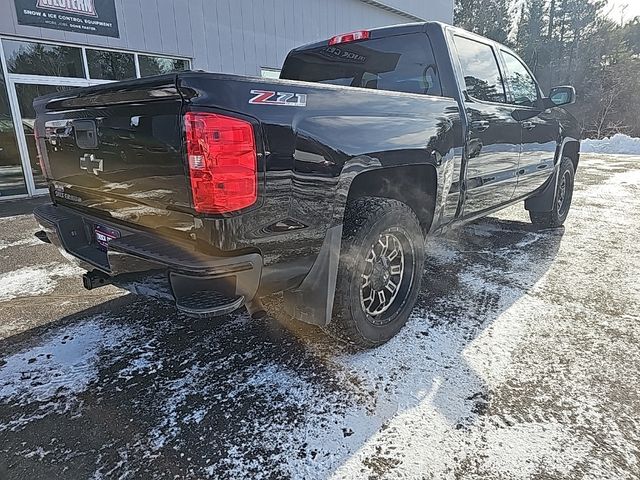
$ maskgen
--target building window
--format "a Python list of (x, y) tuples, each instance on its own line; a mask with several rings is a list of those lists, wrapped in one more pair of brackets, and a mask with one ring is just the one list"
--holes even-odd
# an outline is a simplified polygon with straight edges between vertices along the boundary
[(16, 83), (15, 86), (19, 107), (19, 111), (22, 122), (22, 127), (24, 134), (35, 187), (42, 189), (47, 188), (46, 180), (39, 161), (36, 145), (34, 125), (36, 114), (33, 105), (34, 99), (40, 96), (69, 90), (74, 87), (62, 85), (44, 85), (38, 84)]
[(180, 71), (188, 70), (190, 67), (188, 60), (178, 59), (163, 57), (143, 55), (138, 55), (139, 64), (141, 77), (164, 74)]
[(107, 80), (123, 80), (137, 77), (136, 74), (134, 55), (128, 53), (100, 50), (86, 49), (87, 61), (90, 79)]
[(279, 79), (280, 77), (280, 71), (279, 69), (263, 67), (262, 69), (261, 67), (261, 77), (266, 78), (275, 79)]
[(37, 75), (61, 77), (86, 78), (83, 66), (82, 52), (80, 48), (31, 42), (8, 40), (3, 40), (2, 42), (9, 73)]
[(25, 194), (27, 190), (24, 178), (20, 154), (18, 147), (11, 109), (9, 103), (7, 92), (2, 70), (0, 68), (0, 196), (7, 196)]

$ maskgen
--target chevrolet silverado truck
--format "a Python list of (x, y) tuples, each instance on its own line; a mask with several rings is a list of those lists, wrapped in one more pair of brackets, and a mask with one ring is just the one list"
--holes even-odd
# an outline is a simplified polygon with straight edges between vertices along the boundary
[(352, 32), (294, 49), (286, 57), (279, 80), (191, 71), (72, 90), (35, 99), (36, 139), (41, 164), (49, 183), (51, 202), (34, 210), (43, 231), (38, 234), (88, 270), (83, 279), (86, 289), (111, 283), (173, 300), (179, 311), (196, 316), (220, 316), (245, 306), (253, 317), (265, 313), (259, 298), (282, 291), (286, 310), (292, 316), (360, 347), (373, 347), (389, 340), (405, 325), (419, 293), (424, 267), (426, 237), (523, 201), (533, 223), (541, 228), (561, 227), (569, 211), (580, 148), (578, 122), (562, 107), (576, 101), (573, 87), (556, 87), (546, 97), (524, 62), (509, 48), (477, 35), (441, 23), (427, 22)]

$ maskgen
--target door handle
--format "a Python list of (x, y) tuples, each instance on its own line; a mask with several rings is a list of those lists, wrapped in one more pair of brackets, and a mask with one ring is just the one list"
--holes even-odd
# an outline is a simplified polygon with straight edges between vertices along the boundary
[(533, 122), (526, 121), (521, 123), (522, 127), (523, 128), (527, 130), (531, 130), (535, 128), (536, 128), (537, 124), (534, 122)]
[(487, 121), (473, 121), (471, 124), (472, 130), (476, 132), (483, 132), (489, 129), (490, 125), (491, 124)]

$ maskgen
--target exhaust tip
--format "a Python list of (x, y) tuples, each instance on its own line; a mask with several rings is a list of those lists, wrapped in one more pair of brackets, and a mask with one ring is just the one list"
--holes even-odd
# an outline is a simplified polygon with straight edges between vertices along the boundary
[(268, 315), (267, 314), (266, 310), (260, 310), (253, 312), (251, 315), (251, 319), (255, 320), (259, 320), (264, 318)]
[(33, 235), (37, 238), (42, 242), (50, 244), (51, 242), (47, 234), (44, 230), (41, 230), (37, 232)]
[(267, 313), (259, 297), (254, 297), (252, 300), (246, 303), (246, 307), (251, 319), (256, 320), (262, 319), (266, 317)]

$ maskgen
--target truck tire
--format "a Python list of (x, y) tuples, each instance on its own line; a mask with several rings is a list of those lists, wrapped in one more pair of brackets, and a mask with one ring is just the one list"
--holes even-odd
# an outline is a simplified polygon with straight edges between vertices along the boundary
[(568, 215), (572, 201), (575, 177), (575, 171), (573, 163), (569, 157), (563, 157), (558, 174), (558, 178), (552, 210), (548, 212), (543, 212), (529, 211), (531, 221), (537, 228), (557, 228), (563, 225)]
[(373, 197), (361, 197), (349, 202), (346, 209), (332, 320), (325, 329), (329, 334), (361, 348), (371, 348), (387, 342), (404, 326), (413, 308), (420, 289), (424, 263), (424, 239), (419, 221), (412, 209), (402, 202), (392, 199)]

